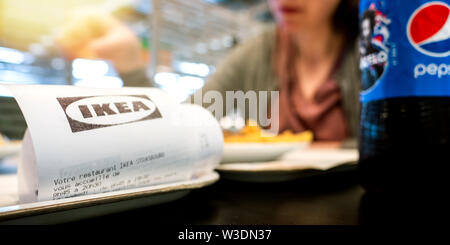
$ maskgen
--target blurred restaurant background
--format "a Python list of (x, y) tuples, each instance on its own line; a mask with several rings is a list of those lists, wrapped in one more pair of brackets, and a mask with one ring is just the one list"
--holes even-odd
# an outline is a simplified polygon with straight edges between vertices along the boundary
[[(123, 86), (123, 82), (111, 62), (93, 58), (79, 57), (67, 58), (56, 43), (57, 36), (64, 31), (68, 19), (81, 14), (88, 13), (113, 16), (132, 30), (138, 38), (142, 48), (142, 60), (146, 66), (147, 75), (158, 86), (179, 101), (183, 101), (196, 90), (201, 88), (210, 74), (214, 73), (215, 68), (226, 54), (238, 44), (262, 31), (273, 22), (266, 0), (87, 0), (0, 0), (0, 82), (19, 84), (62, 84), (106, 88), (115, 88)], [(9, 138), (21, 138), (26, 127), (22, 116), (10, 93), (0, 86), (0, 131)], [(81, 27), (80, 32), (87, 31)]]

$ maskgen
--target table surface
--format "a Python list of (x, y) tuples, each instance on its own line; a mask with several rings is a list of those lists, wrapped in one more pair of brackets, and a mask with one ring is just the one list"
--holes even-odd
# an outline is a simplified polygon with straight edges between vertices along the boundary
[(295, 225), (314, 225), (318, 224), (331, 225), (352, 225), (361, 223), (360, 205), (364, 195), (364, 190), (358, 183), (356, 171), (349, 171), (305, 178), (292, 181), (276, 183), (254, 183), (236, 182), (223, 179), (211, 186), (193, 191), (185, 197), (176, 201), (159, 205), (78, 221), (71, 224), (109, 224), (132, 223), (138, 220), (150, 220), (154, 224), (225, 224), (229, 225), (244, 224)]

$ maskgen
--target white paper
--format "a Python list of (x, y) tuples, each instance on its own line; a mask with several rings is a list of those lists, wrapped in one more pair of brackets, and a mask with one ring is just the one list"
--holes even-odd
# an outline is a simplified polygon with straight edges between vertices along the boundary
[(359, 157), (359, 152), (355, 149), (302, 149), (304, 150), (293, 151), (285, 154), (279, 159), (282, 161), (295, 162), (295, 165), (301, 166), (302, 165), (306, 168), (323, 170), (327, 170), (342, 164), (356, 162)]
[(42, 201), (164, 183), (187, 180), (213, 170), (220, 161), (223, 149), (223, 137), (218, 123), (210, 113), (202, 108), (194, 105), (181, 105), (176, 103), (166, 94), (160, 90), (152, 88), (97, 89), (68, 86), (30, 85), (7, 85), (16, 98), (27, 122), (29, 133), (24, 140), (24, 161), (19, 167), (19, 188), (21, 202)]
[(18, 180), (18, 191), (19, 199), (23, 203), (27, 203), (36, 201), (37, 195), (38, 185), (37, 170), (36, 159), (32, 139), (29, 130), (26, 130), (22, 143), (21, 159), (18, 163), (18, 174), (17, 172)]

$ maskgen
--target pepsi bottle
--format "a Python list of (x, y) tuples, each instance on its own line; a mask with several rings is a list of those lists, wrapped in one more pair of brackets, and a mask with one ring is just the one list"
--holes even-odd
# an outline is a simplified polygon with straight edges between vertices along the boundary
[(447, 167), (450, 163), (450, 6), (450, 0), (427, 1), (423, 0), (360, 0), (360, 66), (362, 82), (362, 90), (360, 95), (361, 107), (361, 115), (359, 141), (359, 150), (360, 154), (359, 167), (362, 184), (368, 192), (381, 193), (398, 193), (428, 191), (446, 186), (448, 176)]

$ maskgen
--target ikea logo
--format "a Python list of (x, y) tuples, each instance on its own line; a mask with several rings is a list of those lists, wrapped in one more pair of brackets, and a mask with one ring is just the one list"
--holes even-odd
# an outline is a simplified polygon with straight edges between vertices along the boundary
[(73, 133), (88, 130), (104, 127), (119, 125), (141, 121), (162, 118), (161, 114), (154, 102), (145, 95), (108, 95), (104, 96), (70, 97), (56, 98), (64, 111), (70, 126)]

